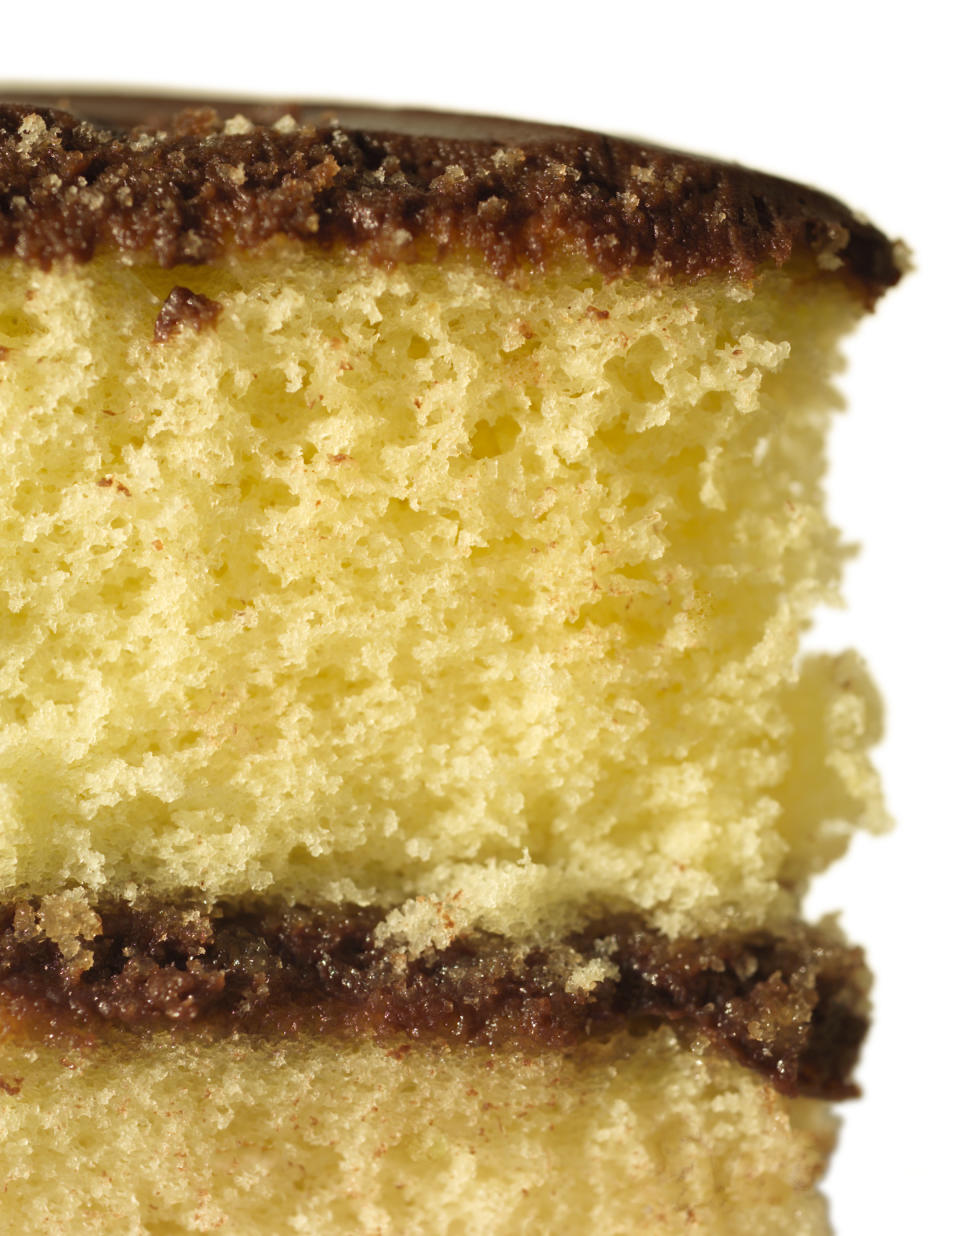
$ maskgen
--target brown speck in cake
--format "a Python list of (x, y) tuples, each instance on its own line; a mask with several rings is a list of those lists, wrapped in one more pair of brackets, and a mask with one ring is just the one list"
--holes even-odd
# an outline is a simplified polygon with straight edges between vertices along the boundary
[(131, 490), (123, 483), (110, 476), (106, 476), (99, 479), (96, 483), (98, 487), (105, 488), (113, 487), (121, 494), (126, 497), (131, 497)]
[(154, 341), (160, 343), (165, 342), (172, 335), (181, 331), (186, 326), (190, 326), (196, 331), (215, 325), (222, 311), (222, 304), (188, 288), (178, 285), (171, 289), (157, 316), (154, 327)]

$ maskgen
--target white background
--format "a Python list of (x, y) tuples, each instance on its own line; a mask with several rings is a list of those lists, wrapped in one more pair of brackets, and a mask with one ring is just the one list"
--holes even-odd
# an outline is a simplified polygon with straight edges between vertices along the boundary
[(829, 189), (912, 246), (917, 270), (882, 303), (849, 350), (851, 368), (844, 385), (852, 408), (835, 430), (831, 492), (834, 516), (864, 550), (848, 574), (848, 611), (825, 617), (816, 639), (832, 648), (855, 644), (867, 655), (888, 702), (888, 737), (879, 755), (898, 829), (890, 838), (859, 840), (846, 863), (823, 879), (813, 894), (816, 911), (843, 906), (848, 933), (867, 944), (877, 974), (876, 1023), (861, 1069), (866, 1099), (845, 1108), (846, 1132), (828, 1182), (838, 1236), (947, 1233), (959, 1229), (952, 1177), (959, 1144), (955, 1122), (958, 1097), (955, 1041), (960, 1034), (952, 902), (957, 880), (957, 675), (956, 500), (958, 487), (957, 251), (960, 228), (956, 149), (955, 22), (922, 2), (886, 12), (880, 5), (741, 3), (729, 5), (614, 3), (416, 2), (207, 4), (164, 0), (118, 4), (27, 4), (5, 5), (0, 40), (0, 82), (116, 84), (430, 105), (525, 116), (633, 134), (757, 166)]

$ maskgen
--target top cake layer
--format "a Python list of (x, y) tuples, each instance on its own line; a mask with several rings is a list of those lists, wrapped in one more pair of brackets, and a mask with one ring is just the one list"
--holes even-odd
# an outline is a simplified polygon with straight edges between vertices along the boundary
[(45, 894), (76, 883), (97, 890), (200, 888), (212, 898), (273, 891), (292, 898), (394, 904), (408, 898), (424, 934), (476, 919), (505, 935), (542, 920), (553, 902), (635, 906), (670, 934), (791, 918), (806, 880), (842, 851), (851, 826), (883, 818), (866, 750), (878, 734), (877, 708), (856, 657), (798, 659), (801, 634), (816, 603), (834, 598), (845, 550), (825, 516), (821, 483), (838, 339), (861, 311), (844, 282), (767, 269), (749, 287), (714, 275), (692, 285), (603, 278), (582, 265), (506, 283), (476, 263), (399, 264), (392, 269), (290, 243), (279, 252), (170, 271), (109, 256), (47, 272), (11, 257), (0, 264), (0, 890)]
[(801, 658), (801, 636), (817, 603), (834, 600), (845, 549), (825, 514), (821, 479), (840, 339), (895, 273), (892, 245), (830, 198), (754, 173), (605, 137), (514, 123), (369, 111), (223, 105), (217, 110), (87, 99), (88, 123), (33, 99), (0, 109), (0, 404), (0, 896), (35, 898), (80, 886), (96, 898), (264, 898), (379, 906), (385, 935), (436, 947), (472, 925), (505, 936), (555, 940), (596, 908), (634, 913), (668, 935), (779, 927), (795, 918), (806, 883), (842, 851), (852, 828), (884, 823), (868, 749), (880, 730), (878, 704), (856, 656)]
[(633, 141), (570, 129), (501, 119), (320, 104), (288, 106), (219, 99), (184, 110), (184, 99), (77, 96), (77, 113), (63, 110), (69, 99), (34, 95), (0, 105), (0, 251), (46, 266), (64, 257), (84, 261), (105, 247), (149, 258), (166, 267), (207, 262), (282, 235), (323, 247), (343, 244), (387, 264), (464, 251), (481, 255), (497, 274), (522, 266), (540, 267), (555, 258), (586, 260), (608, 276), (644, 267), (661, 280), (727, 273), (749, 280), (758, 265), (809, 256), (820, 270), (845, 275), (869, 304), (900, 277), (890, 240), (833, 198), (807, 187), (732, 165)]

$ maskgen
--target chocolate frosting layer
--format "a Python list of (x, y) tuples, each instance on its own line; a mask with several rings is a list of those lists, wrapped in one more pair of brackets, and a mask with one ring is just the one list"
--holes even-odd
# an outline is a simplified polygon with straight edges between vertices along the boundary
[(582, 930), (547, 947), (521, 947), (505, 937), (476, 931), (427, 954), (411, 956), (376, 933), (386, 911), (360, 906), (290, 907), (260, 899), (210, 906), (110, 902), (92, 906), (69, 900), (52, 912), (48, 900), (13, 903), (0, 910), (0, 1019), (41, 1036), (181, 1026), (196, 1032), (268, 1035), (310, 1033), (372, 1036), (395, 1045), (405, 1039), (539, 1050), (569, 1048), (588, 1038), (626, 1031), (634, 1034), (665, 1021), (697, 1030), (786, 1093), (841, 1099), (858, 1093), (850, 1078), (867, 1025), (867, 974), (861, 954), (822, 930), (801, 924), (778, 936), (765, 931), (671, 941), (632, 914), (598, 916)]
[(343, 246), (383, 263), (433, 259), (463, 252), (482, 259), (498, 274), (541, 268), (562, 257), (584, 259), (608, 277), (640, 269), (654, 279), (690, 279), (717, 272), (748, 280), (761, 265), (811, 258), (823, 274), (847, 278), (869, 304), (900, 276), (891, 241), (835, 199), (804, 186), (733, 165), (603, 134), (494, 118), (323, 104), (143, 98), (75, 94), (14, 96), (0, 106), (0, 251), (46, 267), (63, 258), (86, 262), (101, 248), (152, 259), (165, 266), (209, 261), (281, 236), (324, 248)]

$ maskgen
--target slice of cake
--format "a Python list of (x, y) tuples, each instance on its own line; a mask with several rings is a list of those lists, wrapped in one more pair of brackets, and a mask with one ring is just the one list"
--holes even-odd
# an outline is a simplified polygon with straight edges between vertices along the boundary
[(801, 636), (817, 603), (835, 599), (846, 548), (823, 511), (824, 446), (841, 338), (899, 276), (893, 245), (832, 198), (771, 177), (621, 139), (515, 122), (364, 109), (88, 99), (17, 99), (0, 107), (0, 1127), (3, 1149), (2, 1225), (18, 1232), (445, 1233), (687, 1233), (811, 1236), (829, 1231), (817, 1185), (834, 1137), (830, 1100), (847, 1097), (867, 1018), (867, 971), (833, 922), (805, 925), (800, 902), (811, 877), (843, 852), (853, 828), (886, 821), (868, 749), (879, 733), (879, 703), (857, 656), (800, 655)]

